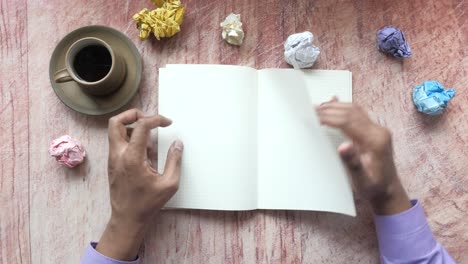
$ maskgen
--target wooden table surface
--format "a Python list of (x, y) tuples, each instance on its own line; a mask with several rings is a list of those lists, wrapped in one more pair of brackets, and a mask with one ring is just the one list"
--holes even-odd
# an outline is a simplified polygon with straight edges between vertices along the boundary
[[(126, 108), (137, 107), (148, 113), (157, 113), (158, 89), (158, 68), (170, 63), (203, 63), (244, 65), (258, 68), (288, 67), (283, 58), (283, 43), (289, 34), (307, 30), (313, 32), (322, 51), (314, 69), (347, 69), (353, 72), (354, 100), (369, 110), (373, 118), (393, 131), (397, 166), (403, 182), (411, 196), (422, 202), (435, 235), (455, 259), (461, 262), (468, 261), (468, 114), (467, 75), (468, 58), (467, 9), (464, 0), (345, 0), (341, 1), (219, 0), (182, 0), (187, 10), (185, 21), (179, 34), (169, 40), (140, 42), (131, 16), (142, 8), (153, 6), (149, 0), (123, 1), (0, 0), (0, 94), (0, 263), (77, 263), (88, 241), (99, 239), (110, 213), (106, 172), (107, 150), (107, 116), (91, 117), (74, 112), (63, 105), (53, 92), (48, 75), (48, 65), (51, 54), (58, 41), (69, 32), (81, 26), (99, 24), (111, 26), (127, 34), (137, 46), (143, 57), (144, 75), (139, 93)], [(141, 253), (142, 263), (378, 263), (378, 249), (371, 212), (362, 199), (357, 195), (358, 217), (354, 218), (328, 213), (284, 211), (223, 212), (192, 210), (164, 212), (153, 222)], [(457, 88), (457, 94), (443, 115), (436, 117), (424, 116), (416, 111), (411, 100), (411, 88), (429, 79), (438, 80), (446, 86)], [(69, 134), (81, 140), (89, 155), (85, 163), (73, 170), (58, 165), (47, 153), (50, 140), (63, 134)], [(393, 25), (403, 29), (413, 51), (413, 57), (402, 61), (382, 54), (376, 48), (376, 30), (386, 25)], [(219, 24), (230, 12), (240, 13), (246, 35), (244, 44), (240, 48), (227, 45), (221, 38)]]

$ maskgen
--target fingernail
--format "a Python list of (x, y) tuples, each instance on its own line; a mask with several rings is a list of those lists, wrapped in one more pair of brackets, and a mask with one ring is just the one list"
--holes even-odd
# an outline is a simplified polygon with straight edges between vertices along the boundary
[(175, 145), (173, 145), (175, 149), (181, 152), (183, 151), (184, 146), (182, 142), (183, 141), (177, 140), (173, 143)]

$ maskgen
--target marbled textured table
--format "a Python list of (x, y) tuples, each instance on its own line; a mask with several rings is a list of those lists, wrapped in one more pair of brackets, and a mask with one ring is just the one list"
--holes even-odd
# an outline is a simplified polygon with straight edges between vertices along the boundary
[[(322, 52), (314, 69), (347, 69), (353, 72), (354, 100), (369, 110), (374, 118), (393, 131), (397, 165), (403, 182), (411, 196), (422, 201), (434, 232), (438, 239), (459, 262), (468, 261), (468, 114), (467, 75), (468, 58), (467, 8), (464, 0), (345, 0), (341, 1), (273, 0), (182, 0), (187, 10), (185, 21), (179, 34), (169, 40), (140, 42), (131, 16), (142, 8), (153, 6), (149, 0), (118, 1), (0, 0), (0, 7), (0, 143), (0, 263), (77, 263), (87, 242), (99, 238), (110, 213), (106, 175), (107, 145), (107, 117), (90, 117), (76, 113), (64, 106), (54, 94), (48, 78), (48, 62), (54, 47), (65, 34), (81, 26), (99, 24), (111, 26), (127, 34), (136, 44), (144, 59), (144, 76), (139, 93), (127, 108), (138, 107), (149, 113), (157, 112), (158, 90), (158, 69), (168, 63), (208, 63), (245, 65), (258, 68), (275, 67), (288, 67), (282, 58), (283, 42), (289, 34), (309, 30), (315, 34)], [(327, 213), (284, 211), (224, 212), (188, 210), (162, 213), (154, 222), (141, 253), (143, 263), (378, 263), (378, 251), (371, 213), (363, 201), (356, 196), (359, 216), (355, 218)], [(427, 79), (434, 79), (458, 90), (446, 113), (438, 117), (426, 117), (416, 112), (411, 102), (411, 88)], [(81, 139), (90, 156), (85, 164), (72, 170), (57, 165), (47, 154), (48, 143), (55, 137), (67, 133)], [(414, 52), (413, 58), (402, 61), (384, 55), (376, 49), (376, 31), (384, 25), (395, 25), (404, 30)], [(229, 12), (240, 13), (246, 34), (245, 43), (240, 48), (229, 46), (221, 40), (219, 24)]]

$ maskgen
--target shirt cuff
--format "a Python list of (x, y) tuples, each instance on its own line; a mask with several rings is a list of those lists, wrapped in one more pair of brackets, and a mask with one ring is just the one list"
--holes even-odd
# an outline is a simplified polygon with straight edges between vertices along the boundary
[(122, 261), (113, 259), (103, 255), (95, 249), (97, 243), (93, 242), (91, 242), (87, 247), (81, 261), (81, 264), (138, 264), (139, 262), (139, 258), (138, 258), (134, 261)]
[(436, 246), (437, 242), (435, 240), (428, 224), (422, 207), (416, 199), (411, 201), (413, 207), (405, 211), (394, 215), (386, 216), (375, 215), (375, 221), (380, 251), (381, 255), (392, 259), (408, 259), (413, 256), (417, 252), (421, 255), (429, 254)]

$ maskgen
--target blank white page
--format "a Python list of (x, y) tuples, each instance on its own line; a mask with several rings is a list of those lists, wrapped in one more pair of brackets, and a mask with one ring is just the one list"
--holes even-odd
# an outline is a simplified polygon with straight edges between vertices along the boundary
[[(305, 84), (306, 84), (310, 100), (312, 104), (318, 105), (321, 103), (328, 101), (334, 96), (338, 97), (339, 101), (346, 102), (352, 102), (352, 74), (350, 71), (340, 70), (304, 70), (303, 72)], [(282, 72), (295, 71), (292, 69), (285, 69), (280, 71)]]
[(182, 172), (179, 190), (166, 206), (176, 208), (212, 209), (219, 210), (250, 210), (256, 208), (256, 190), (257, 156), (256, 152), (257, 82), (257, 74), (255, 69), (237, 66), (191, 65), (172, 65), (166, 69), (160, 69), (159, 80), (159, 113), (172, 119), (173, 123), (170, 127), (158, 129), (158, 168), (162, 173), (167, 151), (171, 143), (178, 138), (184, 142), (184, 150), (182, 162)]
[[(313, 109), (306, 86), (307, 75), (300, 71), (276, 69), (258, 70), (258, 207), (262, 209), (282, 209), (327, 211), (355, 215), (354, 202), (350, 185), (343, 166), (336, 151), (321, 128)], [(327, 89), (327, 81), (322, 81), (319, 85)], [(339, 73), (329, 77), (341, 78)]]

